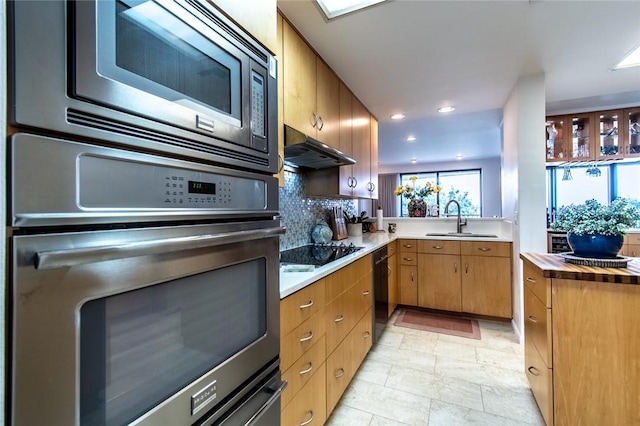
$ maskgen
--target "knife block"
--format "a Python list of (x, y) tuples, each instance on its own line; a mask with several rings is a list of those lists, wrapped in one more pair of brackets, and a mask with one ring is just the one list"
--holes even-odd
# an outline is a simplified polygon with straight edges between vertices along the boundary
[(332, 217), (330, 225), (333, 232), (333, 240), (340, 240), (344, 239), (348, 237), (347, 227), (346, 226), (345, 219), (341, 217), (333, 218)]

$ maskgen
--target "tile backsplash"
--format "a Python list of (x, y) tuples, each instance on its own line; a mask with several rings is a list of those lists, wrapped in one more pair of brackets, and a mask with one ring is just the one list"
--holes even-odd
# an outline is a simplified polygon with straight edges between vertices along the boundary
[(342, 207), (344, 211), (351, 215), (356, 215), (357, 204), (356, 200), (346, 199), (311, 198), (306, 197), (304, 182), (302, 175), (285, 170), (285, 185), (279, 189), (279, 198), (281, 219), (282, 225), (286, 227), (287, 231), (280, 239), (280, 251), (285, 250), (303, 245), (312, 243), (311, 234), (317, 219), (323, 219), (329, 223), (329, 211), (334, 207)]

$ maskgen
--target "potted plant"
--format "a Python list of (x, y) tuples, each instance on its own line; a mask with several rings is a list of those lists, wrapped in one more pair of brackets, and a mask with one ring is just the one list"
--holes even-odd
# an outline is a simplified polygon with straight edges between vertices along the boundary
[(424, 187), (416, 187), (417, 176), (416, 175), (408, 177), (411, 181), (411, 185), (407, 184), (398, 186), (394, 193), (397, 196), (402, 196), (410, 201), (407, 206), (409, 217), (426, 217), (427, 207), (424, 199), (431, 194), (437, 194), (441, 189), (441, 185), (434, 185), (428, 181)]
[(623, 244), (624, 235), (627, 229), (636, 225), (640, 218), (640, 211), (623, 198), (618, 198), (609, 205), (604, 205), (595, 200), (589, 200), (580, 205), (563, 206), (557, 212), (555, 220), (551, 225), (552, 230), (567, 231), (567, 238), (570, 246), (576, 256), (592, 258), (615, 258)]

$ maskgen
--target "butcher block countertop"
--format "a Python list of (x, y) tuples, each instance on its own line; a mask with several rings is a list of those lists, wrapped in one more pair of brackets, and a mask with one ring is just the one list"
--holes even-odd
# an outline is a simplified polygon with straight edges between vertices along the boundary
[(562, 257), (556, 254), (538, 253), (521, 253), (520, 258), (524, 261), (529, 262), (540, 271), (543, 276), (547, 278), (551, 278), (577, 280), (585, 280), (589, 281), (640, 285), (640, 258), (634, 258), (629, 261), (626, 268), (609, 268), (585, 266), (566, 263)]

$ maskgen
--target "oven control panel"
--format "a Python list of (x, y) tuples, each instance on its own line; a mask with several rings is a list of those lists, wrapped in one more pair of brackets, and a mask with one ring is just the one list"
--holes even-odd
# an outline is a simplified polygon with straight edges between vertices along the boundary
[(266, 207), (266, 183), (260, 180), (171, 167), (161, 165), (127, 161), (121, 159), (90, 155), (81, 155), (78, 164), (78, 203), (86, 209), (99, 208), (165, 209), (171, 208), (248, 210), (260, 210)]

